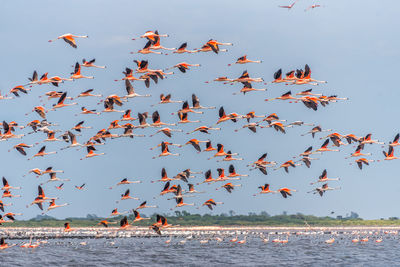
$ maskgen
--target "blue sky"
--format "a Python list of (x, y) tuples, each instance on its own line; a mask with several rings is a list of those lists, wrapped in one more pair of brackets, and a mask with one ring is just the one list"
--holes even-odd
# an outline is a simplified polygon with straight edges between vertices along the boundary
[[(89, 68), (82, 70), (84, 74), (96, 76), (94, 80), (80, 80), (63, 84), (58, 88), (72, 97), (89, 88), (105, 95), (125, 93), (124, 84), (113, 80), (120, 78), (125, 67), (135, 67), (133, 59), (148, 59), (150, 68), (166, 68), (183, 61), (202, 64), (201, 68), (193, 68), (185, 74), (178, 72), (148, 89), (141, 82), (133, 84), (139, 93), (153, 94), (151, 98), (131, 99), (122, 109), (132, 109), (133, 113), (158, 110), (164, 122), (175, 122), (177, 117), (169, 115), (181, 106), (177, 104), (149, 107), (159, 101), (159, 93), (172, 93), (173, 98), (189, 100), (192, 93), (197, 94), (203, 106), (224, 106), (227, 113), (234, 112), (241, 114), (254, 110), (258, 114), (278, 113), (280, 117), (289, 121), (301, 120), (318, 124), (344, 134), (353, 133), (360, 137), (372, 132), (374, 138), (388, 142), (399, 132), (396, 109), (398, 90), (396, 82), (400, 42), (396, 34), (399, 25), (396, 11), (399, 3), (392, 1), (320, 1), (323, 7), (305, 12), (304, 8), (316, 2), (301, 0), (289, 11), (276, 7), (292, 3), (288, 1), (252, 1), (240, 6), (229, 1), (203, 1), (199, 3), (184, 1), (153, 1), (151, 5), (133, 1), (24, 1), (2, 2), (0, 11), (1, 55), (1, 70), (0, 89), (4, 94), (17, 85), (26, 83), (33, 71), (66, 77), (73, 69), (72, 64), (83, 59), (96, 58), (96, 63), (107, 66), (106, 70)], [(157, 152), (148, 149), (164, 140), (182, 143), (193, 137), (202, 140), (210, 138), (214, 145), (221, 143), (246, 160), (233, 163), (238, 173), (250, 173), (250, 177), (241, 180), (242, 187), (236, 188), (232, 194), (214, 190), (218, 185), (200, 185), (199, 190), (208, 192), (193, 198), (186, 198), (185, 202), (200, 204), (211, 197), (225, 203), (212, 212), (217, 214), (231, 210), (243, 214), (265, 211), (271, 214), (300, 212), (306, 214), (327, 215), (332, 211), (343, 216), (355, 210), (363, 218), (379, 218), (399, 215), (395, 203), (399, 202), (398, 162), (375, 162), (361, 171), (344, 158), (354, 151), (353, 145), (341, 148), (341, 152), (328, 152), (313, 163), (311, 170), (302, 165), (286, 174), (283, 170), (271, 171), (266, 177), (257, 171), (250, 171), (245, 166), (267, 151), (269, 159), (281, 163), (299, 154), (312, 144), (317, 149), (324, 141), (300, 136), (311, 128), (306, 126), (288, 129), (286, 136), (269, 129), (263, 129), (254, 134), (247, 130), (233, 131), (243, 125), (244, 120), (237, 123), (227, 122), (222, 124), (223, 130), (209, 136), (198, 133), (191, 135), (176, 133), (171, 140), (162, 135), (131, 140), (123, 139), (108, 140), (106, 145), (99, 148), (106, 156), (80, 161), (86, 151), (74, 149), (59, 151), (65, 144), (60, 142), (47, 145), (49, 151), (57, 150), (59, 154), (29, 161), (15, 151), (6, 152), (20, 141), (1, 142), (2, 173), (12, 185), (21, 185), (23, 198), (11, 200), (15, 204), (9, 211), (24, 212), (23, 218), (29, 218), (41, 213), (37, 207), (24, 207), (37, 195), (37, 185), (48, 177), (21, 176), (34, 167), (45, 168), (49, 166), (66, 171), (59, 176), (72, 179), (62, 191), (57, 191), (51, 183), (44, 187), (47, 196), (60, 196), (59, 204), (67, 202), (72, 205), (48, 213), (55, 217), (84, 216), (89, 213), (106, 217), (115, 206), (122, 211), (136, 207), (141, 201), (129, 200), (118, 204), (114, 203), (126, 188), (130, 188), (133, 195), (161, 207), (144, 213), (169, 212), (174, 203), (163, 198), (152, 199), (161, 191), (162, 185), (148, 182), (159, 177), (163, 166), (171, 177), (186, 168), (198, 171), (212, 170), (215, 177), (217, 167), (228, 168), (229, 164), (206, 160), (211, 154), (197, 154), (192, 147), (174, 148), (182, 156), (152, 160)], [(315, 92), (351, 98), (349, 101), (334, 103), (315, 112), (300, 104), (278, 101), (265, 103), (264, 98), (276, 97), (287, 91), (298, 92), (311, 86), (267, 85), (268, 91), (236, 96), (231, 94), (241, 89), (240, 85), (207, 84), (203, 82), (219, 76), (238, 77), (246, 68), (252, 76), (271, 81), (273, 73), (280, 68), (286, 71), (303, 67), (306, 63), (310, 65), (314, 79), (328, 80), (328, 84), (312, 87)], [(234, 43), (225, 54), (204, 53), (177, 55), (130, 55), (144, 46), (145, 40), (130, 40), (146, 31), (156, 29), (171, 36), (161, 40), (164, 47), (176, 47), (187, 41), (189, 49), (198, 48), (211, 38)], [(77, 99), (79, 105), (48, 113), (48, 120), (60, 124), (59, 129), (66, 130), (81, 120), (93, 127), (78, 138), (78, 142), (84, 142), (98, 130), (108, 127), (110, 121), (121, 118), (119, 113), (98, 116), (74, 116), (82, 106), (101, 109), (97, 99)], [(55, 88), (49, 85), (33, 86), (32, 91), (18, 99), (0, 102), (1, 120), (25, 123), (40, 118), (35, 114), (23, 115), (40, 103), (39, 96)], [(341, 186), (342, 190), (329, 192), (323, 197), (305, 193), (313, 188), (309, 185), (323, 170), (327, 168), (329, 176), (342, 178), (340, 182), (331, 182), (330, 186)], [(279, 195), (252, 196), (259, 185), (269, 183), (273, 189), (285, 186), (299, 190), (292, 198), (284, 199)], [(198, 126), (215, 124), (218, 116), (218, 110), (206, 110), (204, 115), (190, 115), (189, 119), (200, 119), (202, 124), (179, 126), (186, 132)], [(48, 44), (48, 40), (69, 32), (80, 35), (89, 35), (89, 39), (78, 39), (78, 49), (70, 48), (63, 40)], [(107, 189), (123, 177), (144, 180), (143, 184)], [(250, 58), (263, 60), (262, 64), (226, 66), (245, 54)], [(383, 159), (380, 145), (371, 145), (364, 151), (372, 153), (371, 159)], [(24, 137), (23, 142), (30, 144), (45, 139), (43, 132)], [(73, 186), (86, 182), (87, 189), (79, 192)], [(135, 133), (150, 135), (157, 129), (144, 129)], [(198, 209), (188, 207), (189, 212), (209, 212), (205, 207)], [(193, 183), (201, 182), (204, 176), (198, 174)], [(28, 150), (29, 155), (36, 153), (40, 146)]]

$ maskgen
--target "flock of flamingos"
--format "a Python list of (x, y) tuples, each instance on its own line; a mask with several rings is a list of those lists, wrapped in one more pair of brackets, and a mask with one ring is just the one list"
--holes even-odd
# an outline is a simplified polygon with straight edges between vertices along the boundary
[[(242, 160), (235, 151), (231, 151), (222, 144), (213, 144), (209, 137), (212, 132), (220, 131), (224, 124), (244, 121), (243, 125), (236, 131), (249, 129), (249, 135), (266, 128), (272, 128), (283, 135), (292, 127), (307, 126), (311, 128), (305, 135), (317, 136), (323, 132), (331, 132), (322, 138), (321, 146), (315, 149), (311, 146), (297, 156), (282, 163), (268, 160), (267, 152), (247, 166), (251, 169), (258, 170), (265, 175), (272, 169), (277, 170), (282, 168), (286, 172), (301, 165), (310, 168), (315, 155), (338, 150), (337, 148), (348, 144), (357, 144), (357, 148), (349, 157), (353, 158), (360, 170), (374, 160), (367, 158), (371, 154), (363, 152), (367, 144), (385, 144), (373, 139), (371, 133), (361, 137), (353, 134), (342, 134), (301, 121), (288, 122), (275, 114), (256, 114), (253, 110), (246, 114), (229, 113), (222, 107), (202, 106), (198, 97), (193, 93), (191, 101), (176, 100), (169, 94), (160, 94), (160, 101), (151, 106), (174, 103), (182, 107), (172, 114), (178, 119), (175, 123), (162, 122), (160, 112), (131, 114), (131, 109), (121, 109), (128, 106), (130, 98), (149, 97), (151, 95), (137, 93), (133, 85), (143, 83), (148, 88), (154, 83), (159, 83), (168, 76), (174, 74), (171, 69), (186, 73), (195, 67), (201, 67), (200, 64), (181, 62), (169, 68), (163, 69), (152, 69), (148, 60), (134, 60), (137, 66), (136, 70), (126, 67), (119, 81), (126, 87), (126, 95), (115, 94), (104, 97), (92, 88), (72, 97), (68, 92), (60, 90), (65, 82), (83, 79), (91, 79), (95, 77), (84, 75), (92, 68), (107, 69), (94, 61), (82, 59), (82, 63), (76, 62), (71, 77), (50, 76), (46, 73), (40, 74), (34, 71), (27, 84), (15, 86), (8, 94), (0, 97), (3, 100), (21, 97), (37, 87), (46, 85), (55, 89), (47, 92), (43, 97), (56, 102), (49, 107), (42, 105), (33, 107), (32, 112), (38, 117), (25, 125), (12, 121), (3, 121), (0, 139), (5, 140), (22, 139), (28, 134), (35, 134), (40, 142), (34, 144), (18, 143), (10, 149), (24, 157), (30, 155), (29, 160), (54, 154), (70, 148), (85, 148), (87, 152), (81, 160), (104, 155), (100, 148), (106, 144), (108, 139), (145, 137), (138, 130), (146, 128), (154, 129), (150, 137), (159, 134), (165, 135), (165, 140), (151, 149), (160, 151), (153, 158), (178, 156), (177, 148), (190, 144), (197, 153), (210, 153), (210, 160), (218, 159), (231, 163), (227, 171), (219, 167), (214, 177), (210, 169), (204, 172), (204, 180), (195, 184), (191, 182), (196, 174), (203, 174), (186, 169), (170, 178), (163, 167), (160, 180), (152, 181), (163, 183), (159, 196), (170, 195), (170, 200), (177, 203), (170, 208), (179, 208), (196, 204), (183, 201), (189, 197), (201, 193), (212, 193), (196, 191), (197, 185), (223, 183), (215, 189), (234, 193), (237, 187), (244, 186), (236, 182), (249, 174), (239, 174), (234, 167), (234, 161)], [(282, 83), (293, 89), (275, 98), (265, 99), (265, 101), (288, 101), (292, 103), (303, 103), (305, 107), (314, 110), (339, 101), (348, 100), (335, 95), (327, 96), (309, 89), (293, 93), (294, 85), (305, 85), (314, 86), (326, 82), (312, 78), (311, 68), (306, 64), (303, 69), (287, 70), (278, 69), (273, 75), (273, 79), (267, 83), (260, 77), (253, 78), (246, 70), (238, 78), (219, 77), (205, 83), (219, 82), (229, 85), (239, 85), (243, 87), (236, 94), (250, 94), (268, 90), (264, 88), (254, 88), (253, 84), (272, 84)], [(134, 54), (148, 54), (219, 53), (228, 51), (220, 47), (233, 45), (210, 39), (199, 49), (188, 50), (188, 44), (184, 43), (177, 48), (164, 48), (159, 41), (169, 36), (155, 31), (148, 31), (136, 39), (146, 40), (145, 46)], [(78, 104), (79, 99), (84, 97), (98, 99), (105, 109), (99, 110), (82, 107), (79, 115), (86, 120), (77, 120), (76, 125), (70, 129), (62, 131), (56, 128), (57, 124), (47, 121), (46, 115), (54, 110)], [(63, 191), (63, 184), (69, 181), (58, 176), (63, 171), (50, 168), (44, 169), (35, 168), (28, 172), (38, 176), (49, 175), (49, 180), (38, 185), (38, 194), (27, 207), (34, 206), (43, 211), (47, 211), (68, 205), (68, 203), (56, 204), (58, 197), (45, 195), (45, 186), (58, 181), (56, 188)], [(97, 130), (89, 140), (79, 140), (80, 132), (90, 131), (90, 116), (104, 113), (116, 113), (116, 119), (110, 122), (108, 127)], [(120, 230), (130, 228), (135, 222), (151, 219), (140, 216), (140, 210), (147, 208), (156, 208), (145, 201), (131, 211), (120, 213), (116, 207), (111, 213), (109, 217), (132, 213), (135, 219), (130, 223), (126, 215), (120, 222)], [(340, 179), (329, 177), (325, 169), (311, 185), (318, 184), (310, 192), (323, 196), (327, 191), (341, 188), (328, 186), (328, 181), (336, 181)], [(297, 190), (287, 187), (271, 189), (269, 184), (259, 185), (260, 190), (253, 195), (278, 193), (284, 198), (290, 197)], [(198, 126), (199, 120), (191, 118), (205, 113), (209, 109), (218, 109), (218, 115), (213, 126)], [(20, 196), (15, 193), (20, 187), (3, 177), (2, 198), (12, 199)], [(182, 124), (195, 125), (187, 132), (188, 140), (185, 144), (177, 144), (169, 141), (173, 135), (184, 131), (175, 127)], [(13, 222), (20, 213), (5, 211), (12, 204), (0, 202), (0, 210), (6, 213), (0, 216), (0, 224)], [(63, 41), (73, 48), (78, 48), (77, 40), (89, 38), (68, 33), (48, 42)], [(150, 228), (160, 235), (162, 230), (171, 226), (165, 216), (158, 215), (156, 222), (151, 223)], [(398, 133), (392, 142), (387, 143), (387, 152), (383, 150), (384, 160), (398, 159), (394, 154), (394, 147), (400, 145)], [(59, 151), (48, 151), (43, 143), (53, 142), (68, 143)], [(235, 64), (260, 64), (261, 60), (250, 60), (245, 54), (228, 66)], [(224, 203), (211, 198), (197, 206), (212, 209)], [(124, 190), (119, 201), (134, 199), (129, 189)], [(123, 179), (116, 186), (143, 182)], [(3, 238), (0, 243), (0, 249), (9, 247)], [(73, 231), (69, 223), (65, 223), (65, 232)], [(108, 227), (111, 222), (103, 220), (98, 224)], [(191, 138), (194, 134), (208, 137), (199, 139)], [(77, 190), (84, 190), (86, 185), (75, 185)], [(19, 131), (32, 128), (31, 132), (23, 134)], [(48, 137), (40, 141), (43, 133)]]

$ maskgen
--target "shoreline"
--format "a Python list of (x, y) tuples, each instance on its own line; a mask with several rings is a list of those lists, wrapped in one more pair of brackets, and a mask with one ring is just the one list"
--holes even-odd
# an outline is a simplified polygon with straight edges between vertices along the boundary
[(262, 233), (266, 233), (278, 235), (290, 233), (291, 235), (325, 234), (329, 235), (337, 233), (339, 234), (357, 232), (371, 233), (374, 232), (381, 232), (395, 234), (400, 230), (400, 226), (325, 226), (312, 227), (288, 226), (203, 226), (191, 226), (187, 227), (179, 226), (172, 227), (161, 230), (162, 236), (157, 235), (154, 231), (149, 229), (149, 227), (134, 226), (128, 229), (121, 230), (117, 227), (102, 228), (100, 227), (75, 227), (72, 231), (64, 232), (64, 227), (12, 227), (0, 228), (0, 236), (9, 239), (29, 239), (30, 237), (38, 239), (53, 239), (76, 238), (84, 239), (85, 238), (142, 238), (165, 237), (216, 236), (225, 236), (246, 234), (247, 235), (258, 235)]

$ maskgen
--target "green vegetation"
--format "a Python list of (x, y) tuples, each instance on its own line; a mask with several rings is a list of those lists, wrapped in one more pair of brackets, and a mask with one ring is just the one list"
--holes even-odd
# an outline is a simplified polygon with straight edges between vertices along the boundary
[[(400, 219), (396, 217), (390, 217), (389, 219), (371, 220), (364, 220), (358, 217), (357, 213), (352, 212), (349, 216), (345, 217), (340, 216), (332, 217), (327, 216), (323, 217), (319, 217), (311, 215), (304, 215), (299, 213), (290, 215), (285, 214), (272, 216), (265, 212), (261, 212), (260, 214), (250, 213), (247, 215), (235, 215), (233, 211), (228, 214), (213, 215), (207, 214), (203, 215), (197, 214), (191, 214), (185, 211), (175, 211), (174, 215), (168, 214), (164, 215), (168, 218), (168, 223), (175, 225), (186, 226), (400, 226)], [(84, 218), (68, 218), (61, 220), (48, 216), (40, 216), (24, 221), (16, 221), (13, 223), (4, 223), (2, 227), (63, 227), (64, 223), (68, 221), (74, 227), (92, 227), (97, 225), (104, 218), (100, 218), (95, 215), (88, 215)], [(147, 226), (156, 221), (156, 214), (152, 214), (151, 219), (135, 223), (138, 226)], [(108, 219), (108, 221), (118, 223), (113, 225), (117, 226), (122, 216)], [(133, 216), (129, 215), (129, 221), (133, 220)]]

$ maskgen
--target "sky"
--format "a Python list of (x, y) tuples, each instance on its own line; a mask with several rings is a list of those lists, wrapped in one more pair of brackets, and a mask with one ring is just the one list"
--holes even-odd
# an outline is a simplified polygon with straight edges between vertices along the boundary
[[(275, 113), (289, 122), (299, 120), (320, 125), (340, 133), (361, 136), (372, 133), (373, 138), (389, 143), (399, 131), (397, 103), (398, 95), (397, 74), (400, 40), (396, 34), (399, 25), (397, 11), (400, 4), (396, 1), (298, 1), (291, 10), (281, 9), (277, 5), (289, 5), (291, 1), (248, 1), (246, 5), (233, 4), (229, 1), (152, 1), (151, 4), (135, 1), (2, 1), (0, 5), (1, 62), (0, 91), (5, 94), (16, 85), (25, 84), (34, 70), (68, 78), (76, 61), (95, 58), (98, 65), (106, 65), (107, 69), (84, 68), (83, 74), (96, 76), (93, 80), (80, 80), (62, 83), (58, 89), (49, 85), (34, 86), (28, 94), (12, 100), (2, 100), (0, 107), (1, 120), (16, 121), (22, 126), (40, 117), (31, 111), (33, 107), (43, 104), (49, 109), (55, 100), (40, 102), (44, 93), (51, 90), (65, 91), (72, 97), (90, 88), (106, 96), (113, 94), (125, 95), (124, 83), (113, 80), (122, 78), (125, 67), (135, 68), (134, 59), (149, 60), (149, 68), (165, 69), (183, 61), (202, 64), (184, 74), (176, 70), (168, 78), (146, 88), (142, 82), (134, 82), (137, 93), (153, 95), (152, 97), (131, 99), (119, 109), (132, 109), (132, 113), (159, 111), (162, 122), (177, 122), (177, 115), (170, 115), (181, 107), (179, 103), (150, 107), (159, 101), (159, 94), (171, 93), (173, 99), (189, 100), (194, 92), (203, 106), (223, 106), (226, 112), (266, 114)], [(221, 124), (222, 130), (210, 135), (175, 133), (171, 139), (161, 134), (149, 138), (157, 129), (134, 130), (138, 134), (146, 134), (144, 138), (108, 140), (97, 150), (107, 155), (90, 159), (80, 160), (87, 152), (83, 149), (59, 150), (67, 144), (60, 142), (47, 144), (47, 151), (59, 151), (54, 155), (28, 161), (29, 157), (38, 151), (42, 143), (28, 150), (28, 157), (10, 149), (21, 140), (0, 141), (1, 173), (11, 185), (23, 187), (12, 192), (23, 197), (3, 201), (14, 205), (7, 210), (24, 214), (18, 218), (27, 219), (42, 213), (36, 206), (26, 207), (37, 195), (37, 185), (47, 180), (46, 175), (38, 178), (26, 172), (35, 167), (43, 169), (49, 166), (65, 172), (58, 177), (71, 179), (60, 192), (54, 188), (57, 182), (44, 185), (46, 196), (59, 196), (56, 204), (70, 203), (69, 206), (51, 211), (46, 214), (59, 218), (91, 215), (108, 216), (113, 208), (124, 211), (136, 208), (144, 199), (160, 208), (144, 210), (144, 214), (173, 212), (174, 202), (158, 195), (164, 184), (149, 182), (160, 178), (161, 169), (165, 167), (170, 177), (187, 168), (204, 172), (211, 168), (214, 178), (219, 167), (227, 169), (230, 163), (208, 160), (211, 154), (195, 152), (194, 147), (171, 148), (172, 153), (181, 153), (179, 157), (151, 159), (160, 152), (148, 150), (164, 140), (182, 144), (192, 138), (224, 144), (226, 149), (239, 153), (245, 160), (233, 162), (237, 172), (251, 175), (235, 183), (243, 184), (231, 194), (214, 188), (223, 184), (201, 185), (196, 190), (207, 192), (183, 200), (198, 206), (181, 209), (193, 213), (227, 214), (231, 209), (238, 214), (265, 211), (273, 215), (284, 212), (310, 214), (321, 216), (330, 215), (331, 211), (344, 216), (352, 211), (367, 219), (400, 216), (396, 203), (400, 201), (397, 161), (372, 163), (361, 171), (346, 157), (356, 149), (352, 144), (341, 148), (339, 152), (326, 152), (308, 168), (300, 165), (287, 174), (283, 170), (269, 171), (267, 177), (258, 171), (251, 171), (246, 166), (268, 151), (268, 159), (282, 163), (298, 155), (311, 145), (316, 149), (324, 142), (318, 137), (300, 136), (312, 127), (306, 126), (291, 128), (284, 134), (268, 129), (259, 129), (255, 134), (246, 129), (235, 132), (245, 121), (229, 122)], [(233, 96), (242, 86), (205, 82), (220, 76), (237, 77), (246, 69), (252, 77), (263, 77), (265, 81), (272, 81), (274, 72), (282, 67), (284, 72), (303, 67), (306, 63), (311, 67), (313, 78), (329, 82), (316, 86), (290, 86), (282, 84), (267, 84), (268, 91)], [(53, 129), (68, 130), (81, 120), (93, 127), (77, 137), (80, 144), (120, 117), (120, 113), (104, 113), (100, 116), (78, 115), (81, 106), (102, 110), (97, 98), (75, 99), (79, 105), (48, 112), (48, 121), (60, 124)], [(145, 46), (145, 39), (131, 40), (147, 31), (156, 30), (170, 35), (160, 41), (164, 47), (177, 47), (186, 41), (189, 49), (199, 48), (210, 39), (233, 43), (224, 54), (204, 53), (176, 55), (151, 55), (129, 54)], [(295, 93), (313, 87), (313, 92), (350, 98), (313, 111), (302, 104), (280, 101), (264, 102), (265, 98), (277, 97), (290, 90)], [(340, 181), (328, 183), (333, 187), (341, 186), (341, 190), (328, 192), (322, 197), (306, 193), (314, 188), (311, 184), (325, 169), (330, 177), (340, 177)], [(201, 124), (192, 124), (176, 127), (188, 132), (201, 125), (212, 125), (218, 120), (218, 109), (188, 116), (192, 120), (201, 120)], [(269, 182), (272, 190), (285, 186), (297, 190), (290, 198), (284, 199), (278, 194), (253, 197), (259, 186)], [(61, 40), (51, 43), (47, 41), (65, 33), (89, 35), (89, 39), (77, 39), (78, 48), (74, 49)], [(388, 150), (378, 145), (367, 145), (365, 151), (371, 153), (370, 159), (383, 160), (382, 150)], [(245, 54), (253, 60), (263, 60), (262, 64), (226, 66)], [(44, 132), (26, 135), (21, 141), (30, 144), (46, 139)], [(211, 212), (200, 204), (210, 198), (224, 203)], [(144, 183), (108, 189), (124, 177)], [(115, 203), (127, 188), (141, 201), (131, 200)], [(198, 183), (204, 179), (204, 175), (198, 175), (189, 182)], [(80, 191), (73, 187), (86, 182), (86, 190)], [(320, 8), (304, 11), (309, 6), (316, 3), (321, 4)], [(17, 132), (28, 133), (28, 128)], [(265, 85), (254, 84), (255, 89)]]

